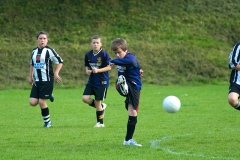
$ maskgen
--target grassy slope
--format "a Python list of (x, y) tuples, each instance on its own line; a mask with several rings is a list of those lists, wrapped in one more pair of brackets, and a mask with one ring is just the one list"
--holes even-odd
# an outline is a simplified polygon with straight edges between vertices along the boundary
[[(158, 84), (162, 85), (171, 84), (188, 84), (228, 82), (229, 71), (227, 67), (228, 55), (234, 43), (238, 41), (238, 37), (240, 30), (238, 26), (240, 13), (236, 0), (187, 1), (183, 0), (177, 1), (172, 0), (156, 1), (126, 1), (108, 0), (99, 2), (93, 0), (83, 1), (68, 1), (58, 0), (34, 2), (25, 0), (8, 0), (10, 1), (0, 2), (0, 24), (1, 28), (0, 37), (0, 56), (1, 60), (0, 67), (0, 89), (9, 88), (28, 88), (27, 83), (30, 53), (32, 48), (36, 46), (35, 37), (36, 32), (40, 30), (47, 30), (50, 34), (50, 38), (49, 45), (57, 50), (58, 53), (63, 57), (65, 64), (61, 74), (64, 80), (60, 87), (71, 87), (75, 84), (83, 84), (87, 78), (84, 72), (83, 59), (85, 52), (89, 50), (89, 38), (96, 33), (103, 37), (104, 48), (114, 57), (110, 50), (110, 42), (117, 37), (123, 37), (129, 42), (129, 50), (136, 54), (145, 72), (143, 79), (144, 83)], [(116, 76), (116, 70), (110, 72), (112, 78)]]

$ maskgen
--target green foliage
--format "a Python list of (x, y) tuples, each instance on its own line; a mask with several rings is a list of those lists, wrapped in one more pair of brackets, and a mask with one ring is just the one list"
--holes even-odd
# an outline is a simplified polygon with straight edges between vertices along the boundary
[[(93, 127), (96, 121), (95, 109), (85, 104), (80, 100), (84, 87), (73, 89), (58, 89), (54, 90), (55, 99), (54, 103), (48, 101), (53, 127), (46, 129), (42, 129), (43, 123), (39, 106), (31, 107), (28, 103), (29, 90), (8, 90), (0, 91), (0, 120), (1, 132), (0, 159), (8, 160), (17, 159), (82, 159), (86, 160), (99, 159), (106, 159), (117, 160), (121, 159), (132, 160), (138, 159), (169, 160), (177, 160), (181, 159), (188, 160), (224, 159), (229, 160), (234, 160), (239, 159), (240, 154), (236, 149), (239, 145), (239, 137), (237, 136), (240, 131), (239, 126), (240, 121), (239, 116), (239, 112), (231, 107), (227, 102), (226, 94), (228, 90), (227, 85), (180, 86), (170, 86), (144, 85), (141, 94), (141, 98), (137, 124), (134, 136), (135, 140), (143, 145), (143, 147), (127, 147), (122, 145), (126, 132), (127, 117), (127, 112), (124, 106), (124, 98), (118, 95), (113, 85), (109, 88), (107, 98), (104, 102), (108, 104), (105, 114), (104, 122), (106, 127), (94, 129)], [(176, 113), (171, 114), (164, 111), (161, 105), (164, 98), (169, 95), (176, 95), (181, 101), (181, 109)]]
[[(176, 1), (172, 0), (129, 1), (110, 0), (104, 1), (88, 0), (56, 0), (46, 1), (9, 0), (0, 2), (0, 24), (1, 28), (0, 37), (0, 56), (1, 60), (0, 67), (0, 89), (4, 89), (9, 87), (22, 88), (22, 83), (27, 83), (29, 63), (31, 50), (36, 46), (35, 35), (40, 30), (46, 30), (49, 34), (49, 46), (54, 47), (64, 60), (64, 66), (62, 70), (61, 75), (64, 81), (62, 85), (68, 87), (74, 84), (83, 85), (87, 78), (84, 68), (83, 59), (85, 52), (91, 49), (89, 45), (89, 40), (92, 35), (99, 34), (103, 40), (103, 48), (108, 51), (113, 59), (115, 55), (110, 51), (110, 44), (112, 40), (118, 37), (125, 38), (128, 42), (129, 46), (129, 50), (136, 54), (145, 73), (142, 78), (144, 83), (164, 85), (169, 84), (182, 84), (211, 83), (212, 81), (227, 82), (229, 75), (229, 71), (227, 67), (228, 55), (232, 47), (239, 39), (240, 30), (238, 26), (240, 13), (237, 0), (205, 0), (199, 1), (195, 0), (191, 1), (185, 0)], [(110, 71), (111, 79), (116, 79), (116, 71)]]

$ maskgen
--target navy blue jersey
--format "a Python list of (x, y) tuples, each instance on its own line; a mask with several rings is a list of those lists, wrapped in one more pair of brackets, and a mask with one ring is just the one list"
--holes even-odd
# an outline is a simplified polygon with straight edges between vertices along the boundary
[(137, 90), (141, 90), (142, 85), (141, 81), (140, 72), (140, 67), (138, 62), (134, 54), (128, 52), (125, 56), (124, 58), (117, 58), (113, 60), (111, 60), (111, 63), (114, 63), (116, 66), (117, 64), (118, 76), (123, 75), (124, 75), (128, 83), (131, 83), (135, 85), (133, 85)]
[(240, 64), (240, 44), (237, 43), (237, 45), (236, 43), (229, 55), (229, 68), (232, 69), (230, 79), (230, 83), (234, 83), (235, 84), (240, 85), (240, 70), (233, 69), (237, 66), (236, 65)]
[[(88, 67), (89, 69), (93, 69), (91, 68), (94, 67), (98, 69), (103, 68), (109, 65), (111, 59), (106, 50), (100, 49), (101, 50), (97, 53), (94, 53), (93, 50), (88, 51), (85, 56), (85, 67)], [(100, 73), (91, 73), (88, 80), (88, 84), (92, 85), (94, 87), (99, 88), (103, 85), (105, 85), (106, 89), (109, 85), (109, 76), (108, 72), (102, 72)]]

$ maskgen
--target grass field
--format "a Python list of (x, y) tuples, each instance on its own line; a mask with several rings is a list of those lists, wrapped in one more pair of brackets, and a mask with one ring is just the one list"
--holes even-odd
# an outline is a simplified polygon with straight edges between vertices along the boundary
[[(148, 85), (143, 87), (137, 127), (133, 138), (144, 147), (133, 147), (123, 146), (122, 142), (125, 136), (127, 119), (127, 114), (123, 104), (124, 99), (118, 95), (113, 86), (108, 89), (108, 96), (105, 101), (108, 105), (106, 110), (104, 122), (106, 127), (94, 129), (95, 119), (95, 110), (84, 104), (81, 100), (83, 88), (65, 90), (56, 88), (54, 91), (55, 98), (55, 102), (48, 101), (53, 127), (44, 129), (39, 107), (32, 108), (28, 102), (29, 94), (29, 90), (4, 90), (0, 91), (0, 115), (1, 119), (0, 124), (1, 132), (0, 159), (90, 159), (129, 159), (133, 160), (135, 159), (182, 160), (218, 159), (229, 160), (240, 159), (239, 145), (240, 123), (240, 112), (233, 109), (228, 105), (227, 100), (228, 85), (179, 86), (154, 86)], [(174, 95), (178, 96), (182, 104), (180, 111), (173, 114), (166, 113), (162, 108), (162, 100), (169, 95)]]

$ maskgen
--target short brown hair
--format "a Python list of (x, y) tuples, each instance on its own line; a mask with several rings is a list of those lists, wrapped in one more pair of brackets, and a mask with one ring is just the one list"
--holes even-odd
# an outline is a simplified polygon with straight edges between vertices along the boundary
[(90, 41), (91, 43), (93, 39), (100, 39), (101, 42), (101, 37), (97, 35), (93, 35), (95, 36), (92, 36)]
[(126, 40), (122, 38), (118, 38), (114, 40), (113, 40), (111, 44), (111, 50), (114, 51), (118, 50), (119, 48), (123, 50), (124, 51), (126, 51), (128, 48)]
[(37, 40), (38, 38), (41, 34), (45, 34), (48, 38), (48, 33), (44, 31), (39, 31), (36, 36)]

